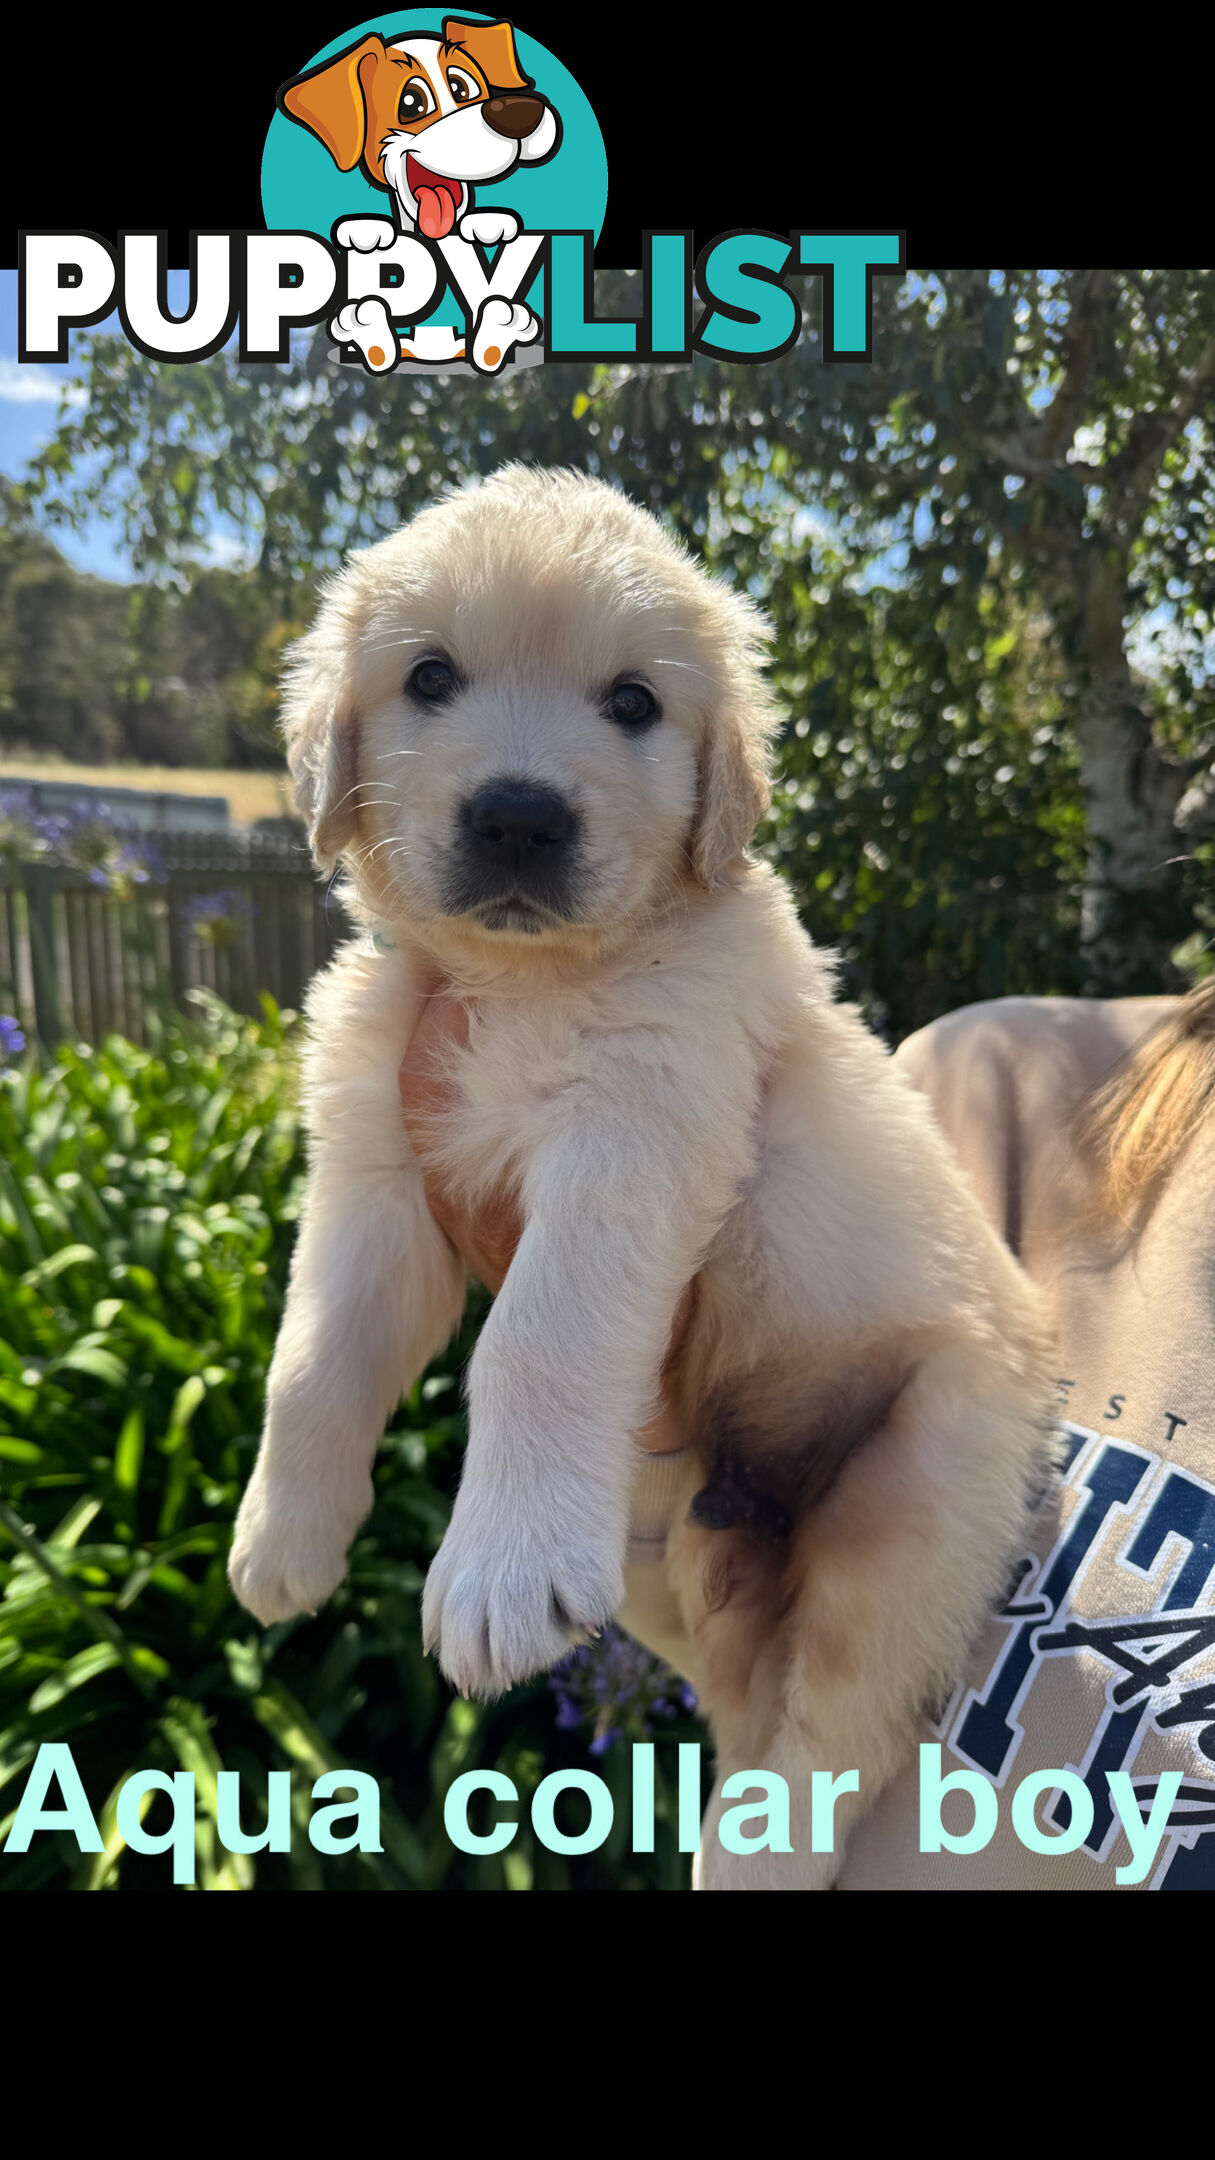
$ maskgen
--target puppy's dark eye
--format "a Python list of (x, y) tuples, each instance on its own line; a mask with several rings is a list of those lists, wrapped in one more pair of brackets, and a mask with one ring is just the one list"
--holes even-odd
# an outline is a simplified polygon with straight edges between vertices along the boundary
[(455, 672), (450, 663), (437, 657), (420, 661), (408, 677), (408, 688), (418, 697), (429, 703), (443, 703), (454, 693), (456, 686)]
[(643, 684), (636, 682), (622, 682), (615, 685), (608, 694), (605, 705), (608, 716), (620, 725), (632, 729), (643, 727), (660, 716), (660, 708), (654, 694)]
[(405, 124), (426, 116), (433, 106), (433, 100), (425, 84), (417, 76), (408, 80), (401, 94), (398, 110), (398, 119)]

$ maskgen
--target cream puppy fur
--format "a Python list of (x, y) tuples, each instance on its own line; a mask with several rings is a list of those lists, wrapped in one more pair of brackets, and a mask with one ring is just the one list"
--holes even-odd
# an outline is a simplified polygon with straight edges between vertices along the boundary
[[(680, 1295), (698, 1277), (696, 1305), (675, 1380), (696, 1463), (666, 1564), (694, 1646), (694, 1678), (715, 1731), (719, 1773), (698, 1871), (704, 1886), (819, 1887), (833, 1879), (850, 1818), (874, 1799), (911, 1747), (917, 1711), (948, 1686), (1018, 1557), (1028, 1512), (1052, 1464), (1047, 1349), (1035, 1296), (968, 1189), (924, 1105), (853, 1011), (834, 1002), (831, 964), (806, 936), (781, 881), (746, 850), (765, 803), (775, 715), (761, 672), (764, 623), (746, 600), (707, 576), (651, 516), (599, 481), (513, 466), (431, 508), (395, 536), (349, 559), (296, 650), (284, 707), (291, 771), (321, 867), (342, 860), (369, 925), (312, 985), (304, 1089), (311, 1167), (257, 1464), (238, 1518), (230, 1573), (238, 1598), (266, 1623), (318, 1607), (343, 1577), (349, 1544), (372, 1503), (371, 1465), (386, 1417), (459, 1322), (467, 1288), (461, 1262), (427, 1210), (420, 1167), (402, 1128), (396, 1073), (427, 994), (442, 979), (471, 1001), (469, 1042), (450, 1052), (451, 1108), (433, 1120), (433, 1157), (471, 1203), (502, 1186), (517, 1192), (526, 1228), (467, 1373), (469, 1443), (453, 1519), (424, 1586), (424, 1635), (459, 1689), (491, 1695), (549, 1666), (620, 1607), (631, 1491)], [(785, 1774), (793, 1797), (792, 1852), (731, 1856), (714, 1835), (727, 1778), (751, 1767)], [(837, 1804), (835, 1855), (809, 1851), (811, 1771), (859, 1772), (859, 1794)]]

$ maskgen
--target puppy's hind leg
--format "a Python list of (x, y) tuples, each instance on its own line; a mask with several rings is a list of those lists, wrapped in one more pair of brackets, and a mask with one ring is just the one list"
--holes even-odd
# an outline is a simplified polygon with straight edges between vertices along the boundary
[[(697, 1880), (702, 1888), (826, 1888), (840, 1870), (846, 1836), (911, 1753), (924, 1710), (956, 1684), (975, 1636), (1000, 1600), (1022, 1548), (1034, 1498), (1048, 1478), (1055, 1449), (1032, 1386), (993, 1370), (990, 1353), (972, 1344), (936, 1350), (916, 1371), (880, 1431), (845, 1463), (831, 1489), (794, 1529), (778, 1598), (780, 1626), (754, 1643), (743, 1694), (715, 1703), (711, 1682), (703, 1698), (718, 1737), (720, 1775), (705, 1818)], [(755, 1805), (755, 1796), (725, 1798), (722, 1787), (736, 1771), (776, 1772), (789, 1783), (792, 1851), (728, 1852), (717, 1834), (726, 1810)], [(836, 1797), (831, 1852), (811, 1851), (811, 1776), (856, 1772), (858, 1791)], [(729, 1603), (702, 1622), (701, 1635), (730, 1629)]]
[[(808, 1781), (803, 1778), (805, 1741), (797, 1734), (788, 1766), (776, 1759), (788, 1688), (788, 1626), (793, 1582), (786, 1549), (746, 1528), (704, 1529), (692, 1513), (671, 1533), (669, 1579), (681, 1606), (690, 1646), (685, 1669), (693, 1673), (701, 1706), (712, 1727), (718, 1776), (702, 1824), (700, 1848), (693, 1865), (693, 1887), (772, 1888), (769, 1875), (774, 1869), (783, 1887), (808, 1887), (785, 1881), (791, 1870), (787, 1856), (757, 1850), (733, 1856), (721, 1846), (718, 1833), (723, 1816), (736, 1808), (748, 1815), (760, 1799), (745, 1772), (784, 1776), (788, 1790), (790, 1841), (798, 1860), (809, 1846)], [(745, 1834), (754, 1840), (757, 1826), (753, 1818)], [(723, 1788), (736, 1779), (739, 1787), (726, 1796)]]

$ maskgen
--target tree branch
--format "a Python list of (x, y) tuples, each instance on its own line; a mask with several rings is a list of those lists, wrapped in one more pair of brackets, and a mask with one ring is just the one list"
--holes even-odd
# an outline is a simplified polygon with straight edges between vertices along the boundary
[(1191, 783), (1182, 796), (1178, 805), (1175, 820), (1177, 829), (1193, 839), (1203, 839), (1215, 832), (1215, 765), (1208, 764)]
[(988, 435), (979, 439), (979, 447), (998, 462), (1005, 464), (1011, 472), (1027, 478), (1051, 478), (1063, 473), (1074, 475), (1078, 480), (1104, 487), (1109, 483), (1107, 469), (1082, 460), (1062, 460), (1038, 447), (1030, 447), (1024, 436), (1002, 437)]
[(1211, 338), (1192, 369), (1181, 375), (1176, 393), (1166, 407), (1138, 414), (1132, 423), (1122, 450), (1110, 461), (1107, 471), (1128, 512), (1143, 512), (1165, 451), (1185, 430), (1209, 390), (1215, 388), (1215, 337)]
[(1114, 292), (1113, 275), (1108, 269), (1078, 273), (1061, 352), (1063, 379), (1055, 396), (1038, 424), (1039, 455), (1049, 469), (1057, 469), (1060, 453), (1072, 442), (1091, 396), (1098, 352), (1098, 331), (1100, 318)]

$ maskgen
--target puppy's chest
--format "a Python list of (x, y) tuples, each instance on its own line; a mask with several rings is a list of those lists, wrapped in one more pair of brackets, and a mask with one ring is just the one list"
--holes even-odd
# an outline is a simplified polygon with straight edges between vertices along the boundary
[(516, 1184), (537, 1150), (566, 1112), (572, 1094), (587, 1088), (593, 1068), (591, 1044), (575, 1020), (492, 1006), (474, 1011), (468, 1044), (450, 1063), (451, 1103), (435, 1122), (435, 1151), (449, 1177), (470, 1195)]

